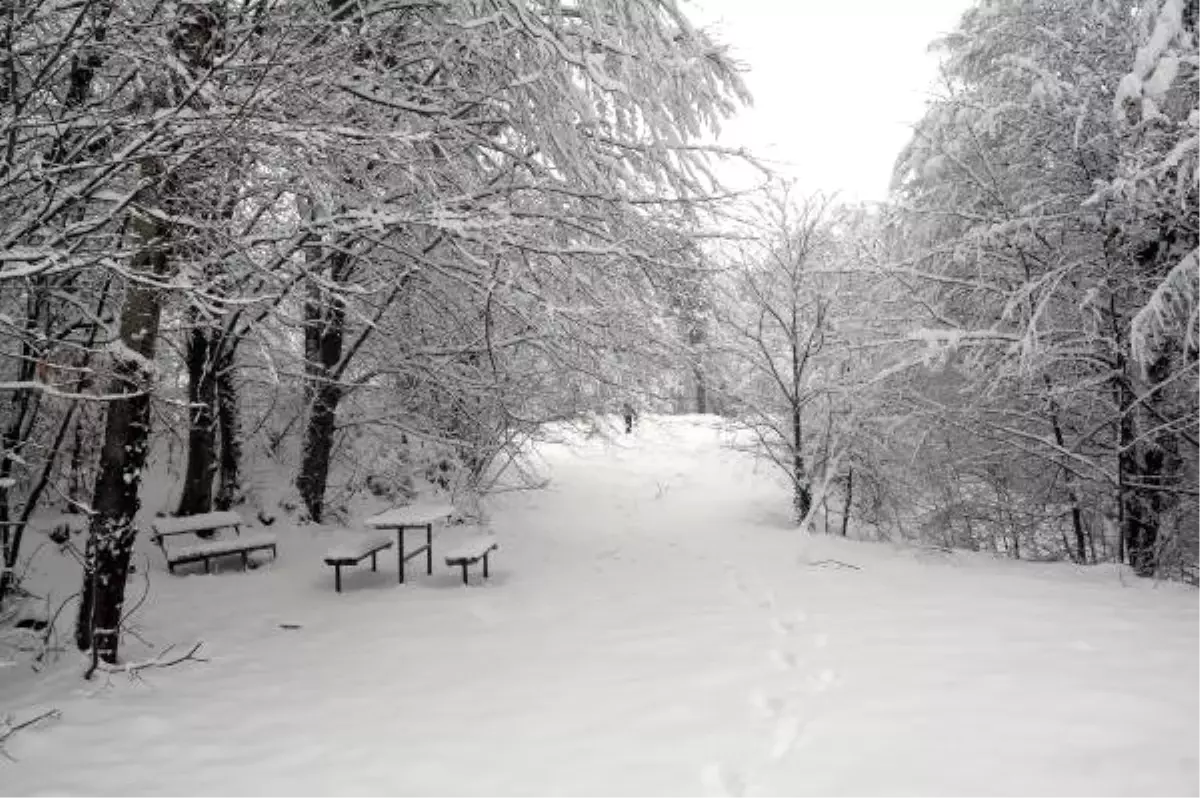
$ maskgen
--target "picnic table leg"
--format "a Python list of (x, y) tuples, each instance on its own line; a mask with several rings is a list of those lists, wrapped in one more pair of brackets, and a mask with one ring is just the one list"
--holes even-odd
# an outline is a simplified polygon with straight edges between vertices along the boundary
[(427, 567), (427, 575), (432, 575), (432, 521), (426, 525), (427, 541), (426, 551)]
[(398, 569), (399, 575), (398, 580), (400, 584), (404, 584), (404, 570), (405, 566), (404, 547), (404, 527), (402, 526), (397, 529), (398, 541)]
[(468, 584), (468, 563), (466, 559), (463, 559), (461, 563), (462, 576), (463, 584), (466, 585)]
[(341, 579), (341, 572), (340, 574), (341, 565), (335, 565), (335, 591), (338, 593), (342, 592)]
[(377, 552), (371, 552), (372, 566), (372, 570), (373, 572), (377, 571)]
[(210, 573), (210, 565), (211, 559), (207, 557), (203, 559), (205, 567), (205, 573), (208, 574)]
[(485, 579), (489, 576), (488, 562), (489, 552), (485, 552), (483, 559), (483, 575)]
[(243, 564), (243, 570), (248, 570), (248, 551), (241, 551), (241, 557)]

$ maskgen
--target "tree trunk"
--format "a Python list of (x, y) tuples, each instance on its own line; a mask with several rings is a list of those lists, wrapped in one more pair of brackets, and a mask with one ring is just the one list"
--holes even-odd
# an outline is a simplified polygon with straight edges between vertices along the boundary
[(707, 387), (704, 372), (700, 364), (693, 365), (693, 370), (695, 385), (695, 412), (699, 414), (704, 414), (708, 413), (708, 402)]
[[(1073, 528), (1075, 539), (1075, 561), (1085, 565), (1088, 561), (1087, 536), (1084, 529), (1076, 484), (1074, 475), (1068, 468), (1062, 468), (1063, 479), (1071, 502), (1071, 509)], [(1060, 450), (1065, 450), (1065, 440), (1059, 419), (1059, 410), (1056, 402), (1050, 398), (1050, 418), (1056, 444)], [(1044, 379), (1048, 394), (1052, 387), (1049, 377), (1044, 375)]]
[(215, 503), (218, 510), (229, 510), (243, 502), (244, 498), (241, 482), (240, 467), (242, 455), (242, 444), (237, 402), (234, 344), (222, 341), (216, 369), (217, 415), (220, 438), (220, 485)]
[[(320, 523), (323, 517), (324, 499), (333, 448), (337, 407), (343, 394), (335, 372), (342, 358), (345, 330), (345, 308), (341, 298), (331, 294), (323, 294), (314, 287), (306, 301), (305, 314), (305, 346), (306, 372), (310, 381), (311, 409), (302, 447), (302, 460), (296, 484), (312, 521)], [(349, 256), (346, 252), (334, 251), (331, 256), (331, 272), (335, 281), (344, 274)]]
[(317, 387), (302, 449), (302, 460), (297, 485), (311, 520), (318, 523), (322, 522), (324, 506), (324, 495), (327, 485), (335, 431), (336, 411), (341, 395), (340, 386), (324, 384)]
[(811, 508), (812, 498), (811, 491), (807, 481), (801, 447), (802, 439), (801, 410), (797, 405), (792, 407), (792, 477), (794, 488), (794, 495), (793, 500), (797, 524), (807, 517)]
[[(159, 290), (148, 283), (129, 282), (120, 322), (120, 347), (115, 357), (114, 374), (108, 393), (127, 395), (108, 404), (106, 429), (95, 486), (75, 639), (80, 649), (93, 649), (94, 659), (116, 663), (128, 565), (136, 532), (133, 522), (140, 505), (139, 490), (150, 442), (150, 392), (153, 380), (152, 366), (158, 333), (161, 308)], [(140, 247), (132, 265), (134, 272), (159, 277), (166, 275), (169, 262), (167, 250), (168, 226), (136, 211), (132, 217), (132, 229)], [(141, 204), (160, 207), (151, 187), (141, 199)], [(162, 169), (151, 164), (142, 171), (157, 179)]]
[[(1136, 417), (1140, 414), (1144, 421), (1143, 426), (1152, 430), (1159, 424), (1148, 406), (1155, 400), (1146, 397), (1138, 408), (1132, 404), (1122, 421), (1129, 427), (1121, 432), (1137, 442), (1121, 451), (1127, 455), (1125, 476), (1134, 478), (1135, 485), (1127, 486), (1124, 496), (1124, 524), (1123, 535), (1129, 562), (1139, 576), (1148, 577), (1156, 573), (1160, 564), (1159, 540), (1163, 514), (1168, 509), (1168, 495), (1163, 491), (1178, 461), (1176, 442), (1168, 432), (1138, 436)], [(1169, 375), (1169, 358), (1164, 355), (1147, 369), (1150, 391)], [(1128, 392), (1132, 397), (1133, 391), (1127, 387)]]
[(852, 506), (853, 486), (853, 469), (851, 466), (848, 470), (846, 485), (846, 492), (842, 516), (841, 533), (841, 537), (847, 537), (848, 523)]
[(182, 516), (206, 513), (212, 511), (213, 483), (217, 468), (216, 437), (216, 412), (217, 390), (214, 363), (219, 343), (212, 331), (199, 322), (193, 308), (192, 323), (186, 353), (188, 372), (189, 424), (188, 451), (183, 492), (176, 514)]

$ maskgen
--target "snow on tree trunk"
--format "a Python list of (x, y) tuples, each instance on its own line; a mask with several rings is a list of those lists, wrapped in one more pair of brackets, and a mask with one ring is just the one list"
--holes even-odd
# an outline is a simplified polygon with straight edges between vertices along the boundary
[[(75, 639), (80, 649), (92, 648), (99, 659), (113, 664), (117, 661), (120, 628), (129, 560), (136, 534), (135, 517), (140, 506), (139, 489), (150, 443), (150, 393), (153, 381), (153, 366), (161, 309), (160, 289), (144, 282), (129, 282), (121, 315), (119, 342), (112, 350), (114, 373), (108, 393), (127, 395), (109, 403), (104, 439), (92, 504), (93, 514), (89, 530)], [(152, 216), (134, 210), (130, 224), (139, 249), (132, 262), (133, 273), (153, 277), (165, 276), (169, 267), (168, 246), (169, 227)], [(163, 180), (161, 164), (151, 161), (143, 166), (143, 175), (151, 183), (140, 198), (142, 207), (158, 208), (156, 183)]]

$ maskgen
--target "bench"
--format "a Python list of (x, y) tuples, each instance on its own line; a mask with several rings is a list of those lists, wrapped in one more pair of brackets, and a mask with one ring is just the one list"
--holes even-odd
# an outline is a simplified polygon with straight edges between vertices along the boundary
[(489, 578), (489, 553), (498, 549), (498, 544), (495, 538), (489, 535), (484, 535), (465, 542), (445, 555), (445, 561), (448, 566), (460, 566), (462, 570), (462, 578), (464, 585), (468, 583), (468, 566), (482, 560), (483, 566), (483, 578)]
[(392, 547), (392, 541), (388, 535), (384, 534), (362, 536), (357, 539), (345, 541), (328, 550), (324, 560), (325, 564), (333, 566), (335, 570), (335, 589), (338, 593), (342, 592), (341, 567), (356, 565), (370, 555), (371, 561), (371, 571), (377, 571), (377, 554), (381, 551)]
[[(167, 562), (169, 572), (174, 573), (175, 566), (203, 561), (206, 574), (211, 571), (211, 559), (240, 554), (244, 568), (249, 567), (249, 554), (255, 551), (270, 550), (273, 557), (277, 556), (277, 542), (274, 535), (264, 533), (241, 535), (241, 527), (245, 522), (237, 513), (225, 511), (178, 517), (158, 518), (153, 523), (151, 540), (158, 545), (163, 552)], [(214, 532), (224, 528), (234, 529), (234, 537), (168, 547), (166, 539), (181, 535), (190, 534), (199, 537), (202, 533)]]

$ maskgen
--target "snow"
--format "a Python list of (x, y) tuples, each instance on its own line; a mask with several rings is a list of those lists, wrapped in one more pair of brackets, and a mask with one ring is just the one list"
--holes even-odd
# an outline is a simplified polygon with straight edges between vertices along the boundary
[(393, 539), (389, 534), (363, 534), (345, 538), (328, 549), (325, 556), (329, 560), (359, 560), (375, 549), (392, 545)]
[(188, 516), (156, 518), (153, 522), (153, 526), (156, 532), (167, 535), (189, 532), (211, 530), (226, 527), (245, 525), (245, 521), (238, 513), (230, 511), (221, 511)]
[(393, 528), (401, 526), (421, 526), (445, 519), (456, 511), (453, 506), (448, 504), (419, 504), (389, 510), (366, 519), (365, 525), (376, 528)]
[[(24, 718), (54, 707), (62, 717), (21, 731), (4, 745), (13, 762), (0, 761), (0, 791), (9, 794), (746, 794), (1194, 794), (1198, 793), (1198, 610), (1194, 589), (1132, 578), (1119, 568), (1027, 563), (804, 535), (789, 527), (787, 488), (768, 471), (720, 444), (725, 435), (710, 418), (645, 418), (634, 435), (590, 438), (567, 430), (535, 453), (551, 480), (544, 491), (508, 491), (487, 501), (488, 523), (505, 541), (491, 579), (465, 588), (453, 567), (414, 573), (400, 586), (389, 568), (347, 574), (344, 594), (332, 594), (320, 556), (339, 532), (309, 527), (281, 529), (280, 560), (260, 570), (172, 578), (154, 561), (150, 599), (136, 617), (143, 645), (130, 639), (125, 655), (138, 660), (173, 642), (185, 649), (200, 639), (208, 661), (85, 684), (72, 654), (39, 675), (18, 667), (0, 669), (0, 713)], [(74, 590), (62, 558), (38, 562), (43, 579)], [(435, 554), (451, 548), (471, 530), (447, 524), (434, 540)]]

